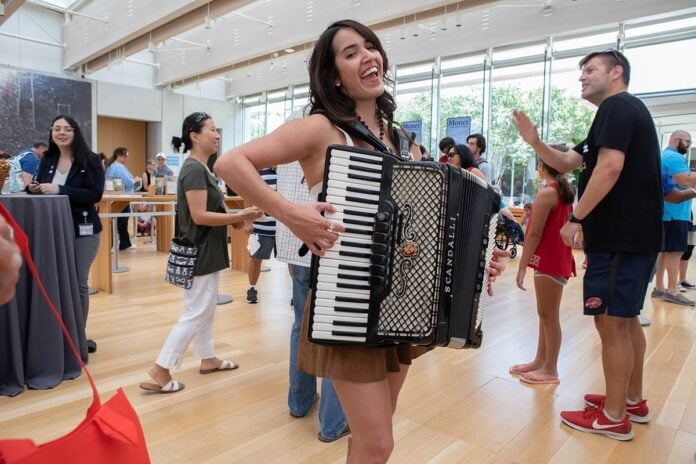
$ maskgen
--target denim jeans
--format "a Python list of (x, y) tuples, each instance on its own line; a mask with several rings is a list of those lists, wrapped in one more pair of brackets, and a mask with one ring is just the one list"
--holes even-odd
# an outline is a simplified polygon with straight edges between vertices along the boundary
[[(311, 408), (315, 398), (316, 390), (316, 377), (301, 371), (297, 367), (297, 359), (304, 308), (308, 293), (311, 278), (310, 267), (288, 264), (293, 284), (293, 304), (295, 316), (290, 339), (289, 385), (288, 400), (288, 406), (292, 415), (300, 417), (306, 415)], [(347, 423), (337, 395), (329, 378), (322, 379), (319, 413), (320, 431), (321, 436), (325, 438), (334, 438), (342, 432)]]

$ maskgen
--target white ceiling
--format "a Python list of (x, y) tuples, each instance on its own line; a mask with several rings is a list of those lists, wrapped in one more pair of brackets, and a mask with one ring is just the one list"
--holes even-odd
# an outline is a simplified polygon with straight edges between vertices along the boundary
[[(469, 0), (456, 2), (436, 0), (233, 0), (140, 0), (93, 0), (81, 3), (80, 11), (99, 18), (106, 18), (106, 23), (76, 16), (64, 25), (64, 36), (67, 47), (64, 62), (66, 68), (75, 69), (82, 65), (90, 72), (151, 48), (148, 60), (156, 64), (154, 84), (181, 86), (223, 76), (227, 84), (226, 96), (242, 95), (307, 82), (306, 59), (314, 41), (330, 22), (343, 18), (353, 18), (371, 26), (377, 31), (387, 50), (391, 64), (400, 64), (481, 50), (492, 47), (545, 39), (549, 34), (560, 34), (566, 31), (583, 31), (647, 16), (671, 14), (696, 7), (694, 0)], [(296, 50), (290, 54), (282, 51), (289, 47)]]

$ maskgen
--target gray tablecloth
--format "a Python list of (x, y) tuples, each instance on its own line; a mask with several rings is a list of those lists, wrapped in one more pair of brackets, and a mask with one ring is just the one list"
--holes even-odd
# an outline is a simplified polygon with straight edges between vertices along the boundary
[[(13, 396), (22, 392), (26, 386), (33, 389), (46, 389), (56, 387), (62, 380), (77, 378), (81, 373), (81, 368), (71, 351), (57, 322), (25, 264), (22, 269), (15, 297), (10, 303), (0, 306), (0, 395)], [(82, 314), (77, 277), (74, 248), (74, 231), (68, 196), (22, 195), (0, 195), (0, 201), (9, 211), (28, 236), (30, 249), (42, 282), (85, 360), (88, 356), (85, 335), (85, 322)]]

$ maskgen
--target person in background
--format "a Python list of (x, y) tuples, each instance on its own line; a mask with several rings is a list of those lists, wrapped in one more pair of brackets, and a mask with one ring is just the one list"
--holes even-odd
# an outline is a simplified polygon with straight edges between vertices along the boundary
[[(34, 180), (28, 187), (29, 192), (33, 194), (68, 195), (74, 225), (76, 264), (80, 298), (86, 328), (89, 311), (89, 290), (88, 283), (89, 269), (97, 254), (102, 226), (95, 205), (102, 199), (105, 177), (99, 157), (91, 151), (86, 142), (77, 121), (66, 115), (59, 115), (52, 122), (48, 148), (42, 158)], [(88, 338), (87, 347), (89, 352), (96, 352), (97, 343)]]
[[(651, 294), (651, 298), (660, 298), (664, 301), (686, 306), (695, 306), (696, 302), (682, 295), (679, 291), (680, 258), (687, 252), (688, 244), (688, 234), (691, 222), (691, 199), (678, 203), (664, 202), (662, 219), (663, 233), (661, 251), (658, 257), (655, 281), (655, 288)], [(683, 130), (677, 130), (671, 134), (668, 145), (661, 154), (661, 164), (663, 176), (671, 176), (675, 182), (677, 189), (696, 188), (696, 175), (692, 175), (685, 157), (691, 144), (691, 137), (689, 133)], [(667, 276), (667, 286), (663, 285), (665, 272)]]
[(146, 164), (146, 168), (143, 173), (142, 180), (142, 186), (141, 190), (147, 193), (149, 185), (154, 185), (153, 179), (155, 175), (156, 170), (155, 161), (149, 159)]
[(631, 66), (622, 52), (611, 49), (587, 54), (579, 63), (582, 99), (599, 106), (586, 139), (565, 153), (550, 147), (541, 140), (536, 126), (524, 112), (514, 111), (512, 120), (523, 138), (546, 164), (563, 173), (582, 167), (579, 182), (579, 201), (560, 232), (567, 246), (577, 244), (577, 234), (582, 226), (587, 264), (583, 285), (584, 314), (592, 317), (602, 343), (601, 357), (607, 394), (587, 393), (583, 398), (589, 409), (561, 412), (561, 422), (578, 431), (601, 434), (613, 439), (628, 440), (633, 439), (632, 422), (645, 423), (650, 421), (649, 408), (643, 396), (643, 369), (646, 341), (638, 319), (661, 242), (663, 194), (661, 184), (660, 148), (653, 118), (643, 102), (628, 92)]
[(471, 151), (466, 145), (460, 144), (456, 144), (450, 148), (447, 154), (448, 163), (458, 167), (471, 173), (486, 181), (488, 180), (483, 172), (475, 166)]
[[(305, 417), (310, 411), (315, 402), (319, 401), (319, 426), (318, 439), (323, 442), (332, 442), (341, 438), (349, 433), (347, 421), (330, 378), (324, 378), (321, 382), (321, 398), (316, 391), (317, 377), (299, 370), (297, 363), (298, 350), (301, 336), (300, 332), (311, 281), (311, 254), (300, 256), (298, 252), (302, 243), (282, 222), (278, 222), (276, 232), (277, 260), (288, 264), (288, 269), (293, 283), (292, 304), (294, 312), (294, 321), (291, 329), (290, 344), (288, 403), (290, 415), (296, 418)], [(302, 204), (312, 201), (298, 161), (287, 164), (279, 165), (277, 169), (277, 191), (292, 204)]]
[(696, 226), (693, 220), (693, 213), (691, 213), (687, 241), (687, 251), (680, 257), (679, 276), (679, 284), (681, 287), (682, 291), (696, 289), (696, 285), (687, 281), (687, 273), (689, 261), (693, 253), (694, 248), (696, 245)]
[(45, 152), (48, 148), (48, 144), (44, 141), (36, 141), (31, 148), (22, 151), (16, 155), (16, 158), (19, 162), (21, 166), (23, 179), (25, 186), (31, 182), (38, 168), (39, 163)]
[(22, 265), (22, 260), (21, 253), (13, 238), (12, 230), (3, 216), (0, 216), (0, 256), (4, 257), (0, 261), (0, 304), (6, 304), (14, 298), (15, 290), (16, 285), (19, 279), (19, 271)]
[(575, 276), (575, 265), (571, 248), (563, 243), (560, 231), (571, 212), (575, 193), (565, 177), (554, 169), (539, 160), (538, 171), (546, 186), (539, 191), (534, 200), (534, 207), (526, 233), (526, 237), (516, 279), (517, 286), (523, 290), (527, 267), (534, 268), (534, 284), (539, 320), (539, 330), (536, 354), (533, 362), (512, 366), (509, 371), (513, 375), (518, 375), (521, 382), (532, 384), (559, 384), (557, 365), (562, 338), (559, 311), (564, 287), (571, 276)]
[(448, 163), (448, 155), (450, 148), (456, 144), (455, 140), (451, 137), (448, 136), (443, 138), (439, 142), (438, 147), (441, 153), (439, 160), (439, 162), (444, 163)]
[[(106, 177), (117, 178), (121, 179), (125, 193), (134, 193), (134, 182), (140, 178), (134, 178), (128, 169), (125, 164), (129, 156), (127, 148), (123, 147), (114, 148), (113, 154), (106, 172)], [(130, 217), (117, 217), (118, 243), (118, 249), (121, 251), (128, 249), (134, 250), (137, 247), (131, 243), (128, 227)], [(131, 208), (128, 204), (120, 213), (127, 213), (131, 212)]]
[(486, 150), (486, 138), (481, 134), (471, 134), (467, 139), (467, 145), (471, 151), (475, 166), (483, 172), (487, 180), (490, 182), (492, 173), (490, 165), (485, 158), (482, 157)]
[[(294, 205), (267, 186), (257, 172), (261, 168), (299, 161), (312, 196), (315, 200), (321, 190), (328, 146), (332, 144), (367, 146), (362, 140), (353, 141), (337, 124), (361, 122), (373, 135), (381, 137), (386, 146), (397, 152), (393, 135), (395, 102), (385, 88), (385, 72), (389, 69), (386, 54), (376, 34), (364, 25), (352, 20), (341, 20), (330, 25), (317, 40), (309, 61), (310, 89), (310, 116), (299, 119), (290, 120), (271, 133), (240, 146), (224, 154), (216, 163), (215, 170), (236, 192), (287, 226), (314, 254), (321, 255), (334, 246), (346, 226), (323, 216), (322, 212), (334, 212), (335, 208), (328, 203), (316, 202)], [(309, 311), (305, 311), (298, 358), (298, 368), (310, 374), (331, 379), (349, 423), (352, 439), (349, 443), (347, 463), (386, 463), (393, 450), (393, 417), (400, 391), (412, 360), (428, 349), (405, 344), (376, 348), (329, 346), (310, 343), (307, 337)], [(493, 249), (494, 260), (489, 266), (494, 280), (504, 265), (497, 260), (506, 253)], [(411, 152), (413, 157), (421, 157), (414, 144)]]
[[(251, 256), (248, 273), (249, 286), (246, 297), (248, 303), (253, 304), (257, 303), (258, 299), (258, 292), (256, 287), (262, 267), (263, 261), (269, 259), (276, 246), (276, 220), (270, 216), (264, 215), (262, 217), (253, 221), (247, 221), (244, 227), (250, 238), (250, 243), (256, 241), (259, 245), (257, 250)], [(270, 189), (276, 191), (277, 177), (275, 168), (264, 168), (258, 172)], [(249, 205), (245, 200), (245, 207)]]
[(515, 243), (524, 244), (525, 233), (522, 227), (516, 220), (511, 210), (504, 203), (501, 198), (499, 205), (499, 218), (503, 221)]
[(420, 161), (433, 161), (433, 159), (430, 155), (428, 151), (425, 147), (424, 145), (420, 144), (418, 145), (421, 155)]
[(106, 171), (106, 170), (108, 166), (108, 160), (106, 156), (103, 152), (101, 152), (97, 154), (99, 157), (104, 171)]
[(158, 153), (156, 157), (157, 164), (155, 168), (155, 177), (170, 177), (174, 175), (173, 170), (167, 166), (166, 161), (166, 156), (162, 153)]
[(528, 225), (529, 219), (531, 215), (532, 205), (532, 203), (525, 203), (523, 207), (524, 210), (522, 220), (522, 226), (525, 230)]
[(263, 213), (257, 208), (251, 207), (236, 213), (227, 213), (224, 203), (224, 197), (206, 164), (209, 157), (217, 151), (220, 137), (213, 120), (206, 112), (196, 112), (187, 116), (183, 121), (181, 138), (174, 136), (172, 143), (177, 152), (180, 147), (191, 154), (183, 164), (177, 180), (177, 211), (176, 222), (177, 236), (200, 245), (192, 288), (184, 290), (184, 312), (170, 332), (155, 362), (147, 372), (154, 383), (144, 382), (139, 385), (141, 389), (157, 393), (171, 393), (183, 390), (184, 384), (172, 378), (170, 370), (180, 367), (189, 344), (193, 345), (193, 354), (201, 359), (199, 373), (206, 374), (237, 369), (240, 365), (234, 361), (221, 359), (216, 356), (213, 340), (213, 324), (218, 294), (218, 287), (221, 271), (230, 267), (227, 243), (227, 225), (241, 226), (244, 221), (259, 217)]

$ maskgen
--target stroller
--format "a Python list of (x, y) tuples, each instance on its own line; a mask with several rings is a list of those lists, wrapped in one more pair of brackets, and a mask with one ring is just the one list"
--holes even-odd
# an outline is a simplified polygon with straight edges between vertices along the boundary
[(517, 255), (517, 245), (522, 245), (524, 241), (524, 233), (521, 226), (516, 222), (499, 215), (499, 219), (495, 234), (495, 244), (499, 249), (504, 250), (510, 249), (510, 257), (514, 259)]

